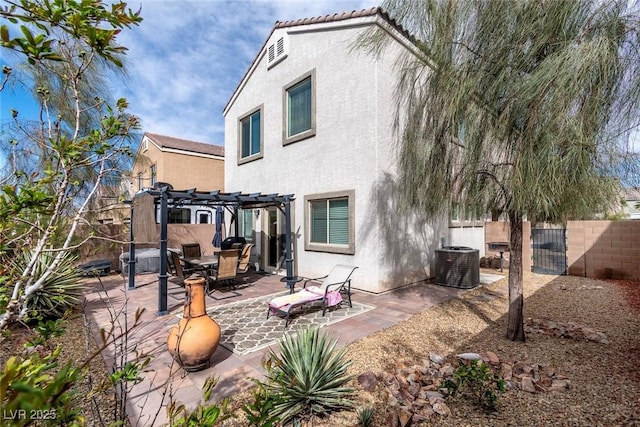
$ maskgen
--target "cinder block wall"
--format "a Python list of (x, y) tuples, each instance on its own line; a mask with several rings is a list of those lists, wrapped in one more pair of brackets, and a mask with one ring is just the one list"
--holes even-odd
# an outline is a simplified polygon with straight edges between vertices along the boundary
[[(509, 237), (510, 235), (508, 222), (498, 221), (500, 222), (485, 222), (485, 242), (509, 242)], [(523, 271), (531, 271), (532, 265), (532, 252), (530, 240), (531, 232), (531, 223), (527, 221), (523, 225), (523, 245), (522, 249), (523, 267)], [(487, 257), (494, 255), (499, 256), (498, 252), (489, 251), (488, 248), (485, 248)], [(509, 260), (509, 254), (507, 253), (503, 256)]]
[(570, 221), (567, 225), (567, 259), (570, 275), (584, 276), (595, 278), (612, 278), (640, 280), (640, 221), (626, 220), (622, 221)]

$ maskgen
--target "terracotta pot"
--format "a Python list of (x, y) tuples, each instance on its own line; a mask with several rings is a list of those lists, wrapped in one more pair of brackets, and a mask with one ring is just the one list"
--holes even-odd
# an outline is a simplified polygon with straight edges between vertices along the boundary
[(210, 367), (210, 360), (220, 341), (220, 326), (207, 315), (205, 304), (205, 279), (199, 276), (192, 276), (185, 280), (185, 293), (184, 314), (179, 323), (172, 328), (167, 339), (168, 350), (177, 362), (187, 371), (196, 371)]

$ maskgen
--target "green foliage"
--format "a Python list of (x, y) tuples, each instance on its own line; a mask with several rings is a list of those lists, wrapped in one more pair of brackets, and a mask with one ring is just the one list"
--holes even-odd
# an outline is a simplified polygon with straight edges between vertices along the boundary
[(253, 380), (257, 387), (252, 392), (253, 402), (242, 406), (242, 409), (245, 414), (248, 421), (251, 426), (260, 427), (271, 427), (277, 425), (279, 419), (273, 412), (274, 406), (283, 403), (283, 397), (278, 394), (273, 394), (269, 393), (265, 385), (261, 382), (255, 379)]
[(118, 179), (132, 156), (130, 144), (131, 132), (139, 127), (139, 120), (125, 111), (129, 106), (123, 98), (109, 104), (113, 82), (107, 73), (121, 67), (126, 48), (117, 43), (116, 37), (124, 29), (139, 25), (142, 20), (140, 13), (131, 11), (123, 1), (114, 2), (78, 0), (22, 0), (0, 7), (0, 16), (12, 23), (0, 27), (0, 45), (19, 54), (28, 64), (19, 64), (23, 74), (12, 73), (11, 67), (3, 67), (0, 91), (6, 88), (10, 79), (31, 88), (40, 105), (40, 119), (34, 123), (23, 122), (17, 110), (11, 110), (12, 123), (6, 128), (8, 133), (1, 144), (11, 170), (4, 171), (0, 196), (0, 265), (6, 266), (10, 260), (19, 258), (19, 251), (29, 252), (36, 260), (35, 264), (23, 263), (23, 269), (0, 270), (0, 308), (5, 312), (0, 318), (0, 330), (27, 315), (58, 316), (78, 301), (72, 274), (67, 265), (56, 266), (45, 289), (37, 289), (43, 268), (59, 261), (48, 255), (71, 251), (78, 242), (75, 238), (77, 227), (86, 218), (100, 186)]
[(368, 427), (372, 426), (374, 414), (374, 407), (369, 406), (358, 409), (357, 413), (358, 421), (361, 427)]
[(453, 395), (459, 392), (469, 395), (475, 400), (476, 404), (485, 409), (494, 410), (496, 409), (498, 394), (505, 391), (505, 382), (498, 373), (494, 373), (490, 367), (481, 360), (460, 360), (458, 366), (453, 375), (453, 380), (446, 380), (444, 384), (450, 394)]
[(219, 403), (209, 403), (212, 396), (213, 388), (218, 384), (218, 379), (209, 377), (205, 382), (203, 386), (203, 390), (204, 404), (200, 403), (193, 411), (188, 411), (183, 404), (178, 404), (172, 401), (167, 408), (167, 412), (171, 427), (190, 427), (213, 426), (233, 416), (228, 409), (229, 401), (225, 398)]
[[(31, 318), (46, 317), (60, 318), (69, 310), (76, 308), (79, 303), (82, 291), (81, 274), (74, 264), (76, 258), (71, 254), (67, 252), (62, 255), (62, 260), (55, 269), (43, 282), (41, 287), (33, 293), (26, 302)], [(38, 279), (44, 275), (54, 259), (54, 255), (47, 253), (41, 253), (33, 270), (33, 276)], [(26, 252), (16, 267), (19, 271), (23, 271), (26, 266), (31, 260), (31, 254)]]
[(68, 425), (72, 422), (82, 420), (79, 410), (73, 403), (74, 392), (69, 390), (80, 378), (81, 370), (73, 367), (71, 360), (59, 369), (57, 362), (61, 349), (58, 345), (53, 351), (44, 351), (44, 356), (37, 351), (27, 349), (20, 355), (10, 357), (6, 362), (0, 375), (0, 393), (4, 417), (11, 417), (11, 425), (20, 426), (30, 424), (32, 415), (38, 418), (47, 418), (42, 422), (51, 426)]
[(40, 320), (34, 329), (35, 329), (36, 334), (25, 343), (25, 347), (35, 347), (43, 345), (48, 342), (52, 338), (62, 336), (66, 330), (65, 324), (67, 319), (61, 318), (54, 320)]
[(317, 327), (300, 330), (295, 336), (287, 335), (279, 342), (280, 354), (270, 351), (270, 355), (263, 363), (266, 373), (266, 387), (269, 393), (277, 395), (282, 399), (273, 405), (273, 414), (279, 417), (284, 424), (316, 415), (325, 415), (335, 410), (351, 407), (353, 402), (348, 398), (355, 389), (344, 386), (352, 378), (345, 373), (350, 363), (345, 358), (345, 349), (336, 351), (336, 341), (328, 341), (326, 334), (321, 334)]
[[(60, 61), (64, 60), (56, 49), (56, 40), (51, 34), (50, 27), (56, 27), (76, 39), (83, 42), (87, 47), (118, 66), (123, 66), (118, 56), (128, 49), (115, 43), (115, 36), (124, 28), (139, 24), (142, 20), (139, 13), (126, 8), (127, 4), (123, 2), (117, 2), (110, 5), (97, 1), (50, 0), (45, 2), (24, 0), (11, 5), (1, 14), (14, 24), (20, 23), (19, 29), (22, 36), (12, 36), (7, 25), (0, 26), (1, 46), (26, 55), (31, 65), (40, 60)], [(29, 25), (35, 25), (41, 34), (33, 34)]]

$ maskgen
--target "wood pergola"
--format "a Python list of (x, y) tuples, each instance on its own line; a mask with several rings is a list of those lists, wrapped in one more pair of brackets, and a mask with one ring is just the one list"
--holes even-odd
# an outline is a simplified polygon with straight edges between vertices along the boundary
[[(182, 190), (174, 190), (170, 184), (158, 183), (155, 187), (143, 190), (136, 194), (133, 199), (147, 195), (153, 196), (155, 204), (160, 205), (160, 231), (159, 244), (160, 256), (159, 261), (158, 316), (168, 315), (167, 292), (167, 235), (168, 207), (186, 206), (223, 207), (232, 211), (237, 219), (237, 209), (254, 209), (270, 207), (276, 207), (283, 213), (285, 220), (285, 254), (286, 276), (287, 285), (291, 288), (295, 285), (293, 266), (291, 231), (291, 202), (295, 199), (293, 194), (282, 195), (278, 194), (246, 193), (239, 192), (225, 193), (218, 190), (206, 192), (194, 189)], [(134, 222), (134, 216), (132, 212), (131, 219), (131, 240), (129, 254), (128, 289), (135, 289), (135, 243), (133, 238)], [(235, 235), (238, 236), (238, 222), (236, 218), (235, 225)]]

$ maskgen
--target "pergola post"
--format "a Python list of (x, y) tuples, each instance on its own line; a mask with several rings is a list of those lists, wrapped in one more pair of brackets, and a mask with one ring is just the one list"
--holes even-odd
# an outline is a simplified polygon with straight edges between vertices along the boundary
[(135, 271), (136, 267), (135, 258), (135, 247), (133, 226), (133, 222), (134, 204), (131, 200), (130, 215), (130, 219), (129, 223), (130, 227), (130, 232), (129, 239), (130, 237), (129, 248), (128, 271), (128, 290), (132, 290), (135, 289)]
[(167, 281), (168, 277), (167, 272), (167, 234), (168, 212), (168, 204), (167, 187), (162, 187), (161, 192), (160, 221), (160, 242), (159, 267), (160, 271), (158, 277), (159, 281), (158, 298), (158, 311), (157, 316), (169, 315), (167, 298), (168, 294), (167, 287)]

